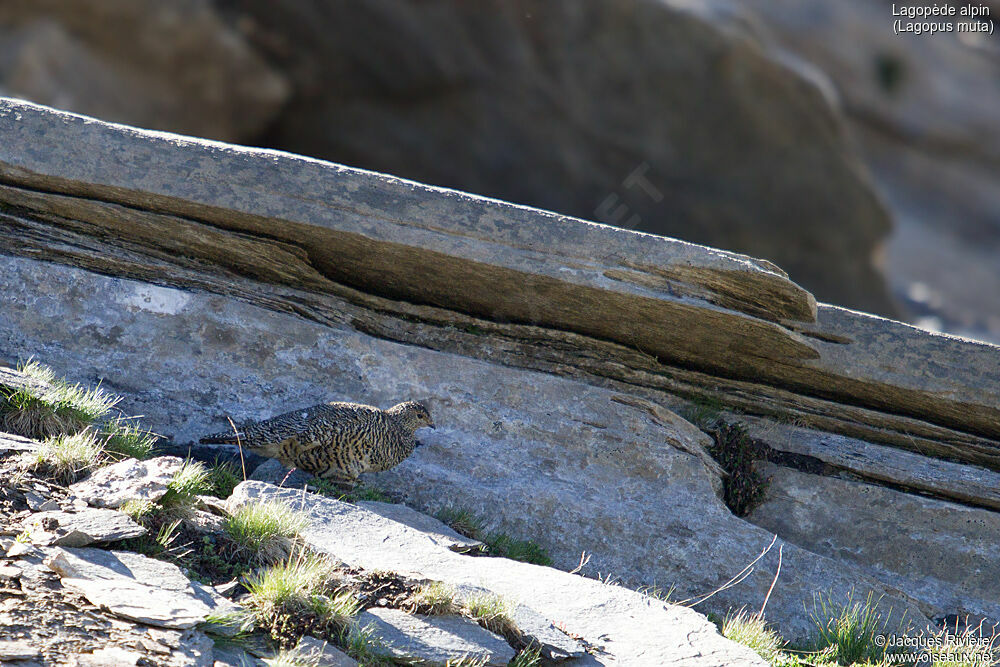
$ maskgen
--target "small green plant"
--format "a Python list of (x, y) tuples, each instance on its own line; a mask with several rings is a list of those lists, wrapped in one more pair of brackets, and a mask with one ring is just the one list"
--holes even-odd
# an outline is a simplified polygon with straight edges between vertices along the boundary
[(138, 523), (144, 525), (157, 511), (160, 507), (155, 503), (147, 499), (129, 499), (117, 509), (131, 518)]
[(681, 411), (681, 416), (689, 422), (693, 424), (703, 431), (709, 431), (717, 426), (721, 418), (722, 412), (725, 406), (718, 400), (708, 397), (699, 397), (692, 400), (688, 406)]
[(387, 650), (374, 635), (374, 627), (370, 624), (363, 627), (356, 623), (352, 623), (341, 632), (340, 643), (347, 654), (366, 667), (394, 667), (397, 663), (390, 658)]
[(518, 652), (514, 659), (508, 665), (508, 667), (538, 667), (541, 663), (541, 647), (534, 643)]
[(175, 472), (167, 486), (167, 493), (160, 499), (160, 504), (166, 509), (182, 514), (193, 506), (196, 496), (206, 494), (210, 489), (209, 473), (205, 465), (198, 461), (186, 460), (180, 469)]
[(87, 429), (71, 435), (59, 435), (46, 438), (35, 451), (26, 455), (22, 460), (22, 464), (26, 469), (45, 473), (65, 484), (72, 483), (100, 464), (103, 452), (103, 445), (92, 430)]
[(219, 463), (217, 460), (214, 465), (209, 468), (209, 494), (222, 499), (228, 498), (232, 493), (236, 486), (240, 484), (243, 480), (242, 474), (233, 462), (225, 462)]
[(750, 648), (771, 665), (775, 667), (797, 664), (795, 659), (782, 651), (785, 643), (775, 632), (768, 627), (766, 621), (758, 614), (741, 609), (737, 612), (728, 614), (722, 622), (721, 633), (727, 638)]
[(464, 655), (457, 658), (451, 658), (446, 661), (445, 667), (485, 667), (489, 664), (489, 659), (485, 657), (476, 658), (468, 655)]
[(511, 606), (509, 602), (497, 595), (485, 593), (472, 596), (464, 600), (464, 606), (468, 614), (484, 628), (492, 632), (508, 637), (518, 637), (520, 633), (510, 616)]
[(441, 582), (433, 582), (423, 586), (412, 596), (410, 603), (416, 613), (431, 615), (440, 615), (456, 613), (458, 606), (455, 602), (455, 589)]
[(481, 541), (486, 544), (489, 554), (529, 563), (548, 566), (552, 564), (551, 558), (540, 545), (530, 540), (518, 540), (504, 533), (496, 532), (487, 534), (484, 530), (482, 520), (469, 510), (448, 507), (437, 512), (436, 517), (457, 532), (469, 538)]
[(149, 430), (142, 428), (136, 418), (119, 417), (108, 421), (101, 427), (105, 438), (105, 450), (118, 456), (114, 458), (135, 458), (141, 460), (149, 458), (158, 437)]
[(448, 525), (457, 532), (472, 539), (480, 540), (483, 532), (483, 526), (481, 521), (475, 514), (468, 510), (452, 507), (447, 507), (438, 511), (436, 516), (439, 520)]
[(542, 547), (530, 540), (517, 540), (503, 533), (496, 533), (485, 536), (482, 541), (487, 545), (491, 554), (523, 562), (547, 566), (552, 565), (552, 560)]
[(374, 501), (390, 503), (394, 500), (383, 491), (374, 487), (360, 485), (346, 495), (346, 499), (350, 502), (369, 501)]
[(768, 483), (754, 468), (754, 461), (766, 458), (766, 453), (761, 445), (753, 440), (748, 434), (744, 425), (738, 424), (722, 424), (713, 430), (714, 445), (710, 447), (710, 453), (728, 474), (724, 481), (724, 501), (734, 515), (741, 517), (748, 515), (765, 497)]
[(37, 439), (74, 434), (106, 416), (121, 398), (99, 388), (87, 389), (77, 384), (72, 385), (57, 377), (51, 369), (34, 361), (30, 360), (18, 366), (18, 370), (32, 382), (29, 386), (18, 388), (0, 387), (0, 429)]
[(316, 667), (319, 663), (318, 657), (311, 656), (297, 648), (293, 649), (282, 649), (270, 658), (264, 658), (263, 661), (269, 667)]
[(814, 609), (811, 615), (819, 634), (818, 642), (816, 648), (821, 651), (827, 650), (831, 659), (842, 665), (849, 665), (865, 661), (878, 662), (884, 658), (886, 649), (884, 643), (880, 647), (874, 638), (878, 635), (888, 635), (888, 617), (884, 618), (878, 608), (878, 600), (874, 600), (870, 592), (864, 601), (855, 601), (851, 592), (844, 604), (833, 604), (829, 598), (819, 594), (814, 598)]
[(327, 593), (334, 568), (329, 561), (319, 555), (300, 553), (285, 561), (266, 568), (246, 578), (245, 585), (249, 592), (249, 607), (259, 627), (266, 628), (274, 639), (284, 646), (293, 645), (302, 635), (311, 634), (323, 637), (340, 637), (360, 609), (354, 593), (346, 591), (331, 595)]
[(285, 503), (278, 501), (265, 501), (241, 506), (225, 519), (224, 527), (227, 535), (242, 555), (247, 555), (254, 561), (260, 563), (272, 562), (286, 556), (290, 552), (294, 539), (308, 524), (308, 518), (304, 513), (294, 510)]

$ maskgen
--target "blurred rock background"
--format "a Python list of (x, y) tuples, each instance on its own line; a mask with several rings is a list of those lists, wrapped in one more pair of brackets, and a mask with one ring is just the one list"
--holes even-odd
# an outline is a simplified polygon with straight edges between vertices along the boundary
[[(1000, 342), (1000, 35), (893, 35), (891, 3), (881, 0), (398, 0), (171, 0), (4, 0), (0, 5), (0, 93), (129, 124), (291, 151), (653, 233), (662, 234), (773, 260), (821, 300), (913, 321), (923, 326)], [(998, 17), (1000, 2), (987, 3)]]

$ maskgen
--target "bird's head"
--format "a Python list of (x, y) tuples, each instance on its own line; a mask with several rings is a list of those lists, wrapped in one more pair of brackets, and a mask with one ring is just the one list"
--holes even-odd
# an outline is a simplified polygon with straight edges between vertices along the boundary
[(408, 401), (395, 405), (387, 411), (391, 414), (398, 415), (402, 422), (413, 430), (426, 426), (432, 428), (436, 427), (426, 407), (419, 403), (414, 401)]

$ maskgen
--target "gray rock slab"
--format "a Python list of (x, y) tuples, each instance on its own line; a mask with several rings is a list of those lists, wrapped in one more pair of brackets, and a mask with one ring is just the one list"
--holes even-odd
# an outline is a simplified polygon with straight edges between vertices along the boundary
[[(84, 547), (95, 543), (110, 542), (144, 535), (147, 531), (128, 516), (115, 510), (94, 508), (89, 508), (78, 512), (48, 511), (33, 514), (21, 524), (30, 532), (34, 543), (46, 546)], [(52, 526), (51, 530), (44, 527)]]
[[(799, 388), (840, 401), (915, 417), (989, 437), (1000, 437), (1000, 354), (997, 347), (928, 333), (901, 324), (831, 306), (817, 309), (811, 296), (770, 263), (664, 238), (638, 234), (296, 156), (139, 131), (7, 98), (0, 103), (0, 128), (6, 140), (0, 150), (1, 199), (34, 215), (18, 217), (19, 225), (40, 226), (51, 232), (68, 233), (56, 219), (82, 220), (103, 230), (101, 239), (121, 238), (159, 260), (147, 264), (146, 278), (161, 283), (212, 285), (221, 292), (234, 293), (233, 273), (248, 272), (259, 282), (239, 287), (248, 299), (261, 294), (262, 281), (275, 309), (300, 312), (311, 296), (342, 294), (337, 279), (372, 290), (375, 296), (436, 304), (494, 321), (526, 322), (637, 348), (665, 363), (728, 376), (753, 377), (769, 385)], [(101, 267), (107, 273), (141, 272), (135, 261), (121, 259), (122, 247), (105, 246), (73, 259), (40, 246), (22, 254)], [(170, 264), (196, 249), (202, 265)], [(976, 457), (1000, 465), (1000, 454), (992, 450)], [(305, 291), (285, 303), (289, 284)], [(22, 252), (22, 245), (7, 239), (12, 251)], [(169, 247), (163, 247), (166, 228), (171, 230)]]
[(431, 666), (444, 667), (448, 662), (467, 657), (493, 667), (505, 666), (514, 657), (515, 652), (504, 639), (482, 628), (473, 620), (459, 616), (430, 616), (411, 614), (395, 609), (373, 608), (358, 615), (357, 622), (361, 627), (372, 626), (374, 635), (394, 658), (414, 661)]
[(309, 546), (354, 566), (391, 571), (415, 578), (441, 581), (452, 586), (476, 586), (528, 607), (605, 650), (591, 664), (654, 665), (764, 665), (763, 661), (749, 650), (720, 637), (714, 625), (692, 609), (664, 604), (633, 591), (549, 568), (495, 558), (472, 557), (451, 551), (420, 532), (345, 502), (248, 481), (236, 488), (230, 502), (241, 503), (276, 497), (303, 509), (311, 517), (311, 524), (302, 534)]
[(70, 486), (70, 491), (94, 507), (109, 508), (116, 508), (130, 500), (143, 500), (156, 501), (167, 493), (167, 486), (175, 472), (183, 466), (181, 458), (164, 456), (146, 460), (127, 459), (118, 463), (98, 469), (87, 478)]
[(133, 621), (164, 628), (189, 629), (203, 621), (208, 614), (218, 607), (228, 608), (230, 604), (200, 584), (188, 580), (177, 566), (130, 552), (107, 551), (91, 548), (55, 548), (46, 560), (47, 566), (58, 574), (63, 585), (84, 595), (91, 603), (108, 609), (111, 613)]
[(751, 521), (808, 550), (860, 568), (919, 601), (928, 615), (940, 616), (948, 614), (990, 618), (992, 624), (1000, 621), (1000, 565), (996, 557), (996, 546), (1000, 541), (1000, 513), (911, 494), (863, 482), (815, 475), (764, 463), (761, 469), (771, 480), (765, 501), (748, 516)]
[(359, 663), (339, 649), (328, 642), (308, 635), (301, 638), (295, 649), (314, 667), (357, 667)]
[(401, 504), (372, 501), (358, 501), (356, 505), (382, 517), (410, 527), (425, 534), (442, 546), (449, 549), (461, 552), (479, 548), (483, 546), (482, 542), (461, 535), (440, 520)]
[(869, 480), (887, 482), (896, 485), (994, 509), (1000, 509), (1000, 473), (983, 467), (942, 460), (841, 435), (827, 433), (762, 419), (740, 418), (749, 423), (748, 433), (774, 449), (783, 452), (807, 456), (839, 469), (858, 475)]

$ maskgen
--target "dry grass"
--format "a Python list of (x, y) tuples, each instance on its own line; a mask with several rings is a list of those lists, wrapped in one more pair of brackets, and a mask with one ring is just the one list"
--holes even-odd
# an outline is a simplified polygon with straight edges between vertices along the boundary
[(121, 398), (99, 388), (87, 389), (77, 384), (72, 385), (57, 377), (52, 370), (34, 361), (30, 360), (17, 368), (33, 382), (31, 386), (20, 388), (0, 388), (0, 429), (35, 439), (42, 439), (63, 435), (75, 434), (97, 421), (106, 417)]

